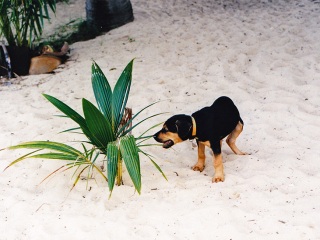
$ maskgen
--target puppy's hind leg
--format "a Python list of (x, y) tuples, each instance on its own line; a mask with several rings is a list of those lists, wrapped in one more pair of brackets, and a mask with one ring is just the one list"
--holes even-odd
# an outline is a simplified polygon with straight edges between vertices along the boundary
[(226, 140), (227, 143), (234, 153), (238, 155), (245, 155), (247, 154), (239, 150), (235, 143), (238, 136), (239, 136), (243, 129), (243, 124), (239, 121), (236, 127), (228, 136)]

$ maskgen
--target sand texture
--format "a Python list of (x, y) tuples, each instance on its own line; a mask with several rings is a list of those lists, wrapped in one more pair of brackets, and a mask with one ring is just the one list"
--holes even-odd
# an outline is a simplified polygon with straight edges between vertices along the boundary
[[(87, 183), (84, 179), (70, 192), (73, 182), (71, 171), (60, 173), (40, 184), (41, 180), (65, 162), (58, 161), (28, 160), (17, 164), (0, 174), (0, 239), (57, 239), (61, 240), (80, 239), (118, 239), (197, 240), (208, 239), (231, 240), (254, 239), (313, 240), (320, 239), (320, 12), (320, 1), (227, 0), (223, 1), (198, 0), (194, 1), (172, 0), (158, 0), (150, 1), (132, 0), (135, 18), (133, 22), (89, 41), (75, 43), (71, 45), (70, 59), (52, 74), (23, 77), (19, 84), (0, 86), (0, 149), (26, 141), (41, 140), (60, 141), (79, 148), (78, 136), (59, 132), (75, 126), (69, 119), (56, 117), (59, 111), (42, 97), (42, 93), (53, 95), (68, 104), (81, 113), (81, 97), (94, 102), (90, 79), (92, 59), (97, 62), (113, 85), (127, 63), (134, 58), (133, 83), (128, 105), (136, 112), (152, 102), (163, 100), (145, 112), (140, 118), (161, 112), (170, 112), (150, 120), (135, 130), (134, 134), (139, 134), (151, 126), (177, 113), (190, 114), (205, 106), (211, 105), (216, 98), (225, 95), (231, 97), (238, 107), (245, 124), (243, 132), (238, 139), (238, 147), (251, 155), (239, 156), (234, 154), (224, 142), (222, 149), (226, 178), (224, 183), (211, 183), (214, 172), (212, 164), (212, 153), (207, 149), (206, 169), (201, 173), (192, 171), (191, 167), (196, 163), (197, 151), (188, 140), (168, 150), (158, 147), (150, 147), (149, 151), (168, 177), (167, 182), (146, 157), (141, 156), (142, 182), (142, 192), (140, 196), (135, 192), (128, 175), (124, 172), (124, 185), (115, 188), (110, 201), (107, 185), (97, 174), (89, 182), (90, 191), (85, 189)], [(51, 24), (58, 24), (60, 20), (68, 21), (75, 16), (84, 16), (84, 0), (71, 1), (73, 7), (59, 4), (57, 19)], [(4, 169), (11, 161), (22, 155), (23, 151), (0, 151), (0, 170)]]

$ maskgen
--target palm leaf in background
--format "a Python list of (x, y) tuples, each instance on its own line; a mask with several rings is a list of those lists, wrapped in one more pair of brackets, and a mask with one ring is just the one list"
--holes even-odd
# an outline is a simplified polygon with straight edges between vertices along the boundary
[(56, 0), (23, 0), (25, 1), (17, 0), (0, 0), (0, 36), (2, 35), (7, 39), (8, 45), (15, 46), (26, 46), (31, 47), (33, 41), (39, 39), (42, 33), (44, 24), (44, 19), (49, 19), (49, 13), (48, 8), (50, 8), (54, 14), (56, 10)]

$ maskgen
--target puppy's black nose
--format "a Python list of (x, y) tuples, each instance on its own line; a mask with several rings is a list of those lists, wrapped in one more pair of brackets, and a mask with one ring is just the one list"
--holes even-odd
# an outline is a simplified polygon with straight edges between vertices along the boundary
[(153, 137), (158, 143), (159, 141), (159, 137), (158, 139), (159, 132), (157, 132), (157, 133), (153, 135)]

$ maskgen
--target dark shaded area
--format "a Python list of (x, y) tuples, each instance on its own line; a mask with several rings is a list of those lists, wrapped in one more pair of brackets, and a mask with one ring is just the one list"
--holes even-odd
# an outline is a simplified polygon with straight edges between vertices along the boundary
[[(13, 72), (18, 75), (22, 76), (24, 75), (28, 75), (29, 71), (30, 63), (32, 57), (35, 56), (35, 52), (29, 48), (28, 47), (8, 46), (6, 48), (10, 57), (11, 65), (12, 72)], [(0, 48), (0, 67), (0, 76), (7, 76), (8, 74), (8, 69), (7, 71), (8, 66), (5, 60), (4, 53), (2, 48)]]
[(43, 46), (45, 45), (49, 45), (53, 47), (56, 50), (60, 49), (62, 45), (63, 46), (64, 42), (71, 44), (76, 42), (89, 40), (94, 38), (102, 34), (104, 32), (97, 31), (99, 30), (95, 27), (89, 26), (87, 22), (88, 21), (82, 21), (77, 27), (77, 29), (69, 34), (60, 35), (60, 36), (49, 37), (49, 40), (44, 41), (40, 43), (38, 47), (36, 47), (36, 51), (40, 53)]
[(132, 22), (134, 20), (132, 6), (130, 0), (86, 0), (86, 11), (87, 23), (89, 27), (95, 27), (98, 31), (103, 32), (109, 31), (113, 29), (121, 26), (129, 22)]
[(104, 33), (133, 21), (134, 19), (132, 6), (130, 0), (86, 0), (86, 15), (87, 19), (78, 25), (76, 30), (70, 33), (63, 36), (55, 37), (50, 40), (41, 43), (37, 50), (39, 51), (43, 45), (49, 44), (56, 49), (59, 49), (66, 41), (70, 44), (81, 41), (84, 41), (92, 39)]

